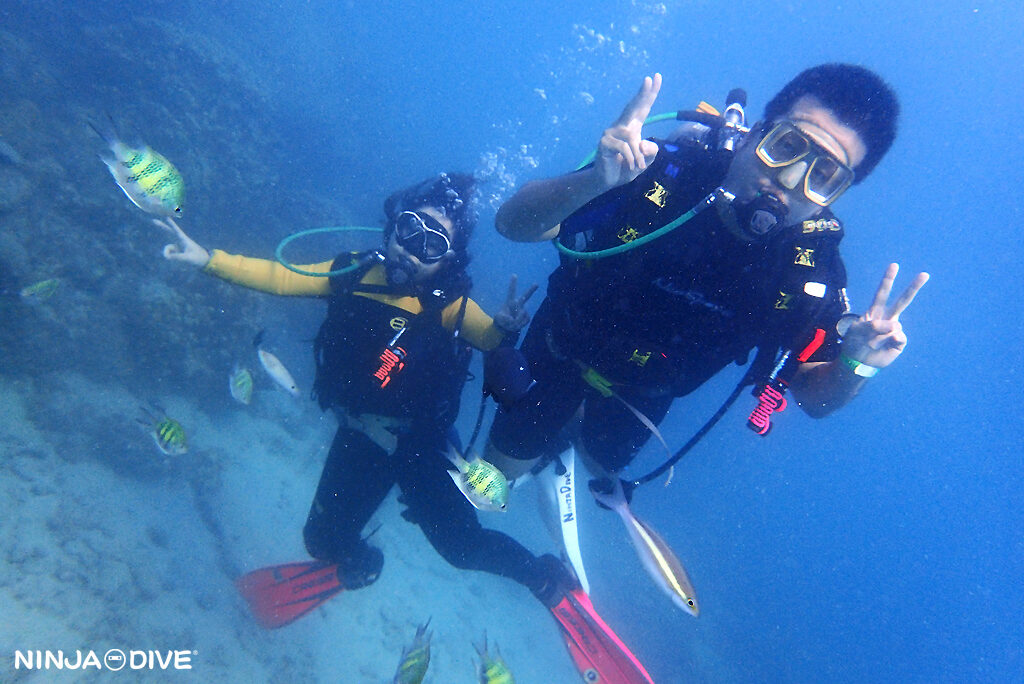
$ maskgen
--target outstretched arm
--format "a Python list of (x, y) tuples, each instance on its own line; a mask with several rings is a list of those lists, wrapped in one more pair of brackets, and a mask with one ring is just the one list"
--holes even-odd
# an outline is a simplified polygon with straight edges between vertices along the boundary
[[(237, 284), (271, 294), (299, 296), (323, 296), (330, 293), (330, 283), (327, 277), (308, 276), (296, 273), (273, 261), (228, 254), (220, 250), (214, 250), (212, 254), (189, 237), (172, 218), (164, 220), (154, 219), (154, 223), (173, 234), (175, 242), (166, 245), (162, 252), (166, 259), (186, 263), (202, 269), (206, 272)], [(325, 273), (331, 270), (333, 262), (329, 261), (324, 263), (299, 266), (303, 270)]]
[(522, 242), (542, 241), (557, 236), (561, 221), (594, 198), (612, 188), (630, 182), (644, 171), (657, 154), (659, 148), (654, 142), (643, 139), (641, 129), (661, 88), (662, 78), (660, 74), (645, 78), (639, 90), (627, 105), (620, 116), (602, 135), (594, 164), (582, 171), (561, 176), (527, 183), (499, 209), (496, 218), (496, 225), (500, 233), (509, 239)]
[[(930, 277), (928, 273), (919, 273), (892, 305), (887, 305), (899, 267), (897, 263), (889, 264), (877, 291), (871, 307), (850, 326), (843, 336), (840, 358), (834, 361), (802, 364), (790, 385), (800, 406), (811, 416), (822, 417), (849, 403), (866, 381), (866, 375), (888, 366), (902, 353), (908, 341), (898, 319)], [(863, 365), (859, 375), (854, 369)]]

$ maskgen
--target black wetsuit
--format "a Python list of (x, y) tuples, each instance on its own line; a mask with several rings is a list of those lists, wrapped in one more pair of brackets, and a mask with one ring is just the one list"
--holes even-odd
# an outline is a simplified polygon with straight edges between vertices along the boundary
[(351, 428), (344, 417), (328, 455), (303, 533), (308, 551), (313, 557), (338, 563), (347, 584), (357, 586), (373, 581), (380, 569), (380, 554), (361, 539), (364, 527), (395, 483), (401, 488), (400, 501), (407, 507), (402, 516), (420, 527), (436, 551), (455, 567), (489, 572), (511, 578), (536, 592), (546, 583), (549, 567), (509, 536), (481, 527), (475, 510), (453, 483), (447, 472), (451, 465), (445, 456), (471, 352), (465, 342), (442, 325), (441, 310), (453, 297), (433, 302), (431, 294), (419, 296), (424, 312), (416, 315), (387, 301), (396, 294), (387, 287), (340, 280), (333, 284), (328, 314), (315, 344), (318, 369), (316, 392), (322, 407), (336, 408), (350, 416), (369, 414), (391, 418), (402, 423), (387, 430), (398, 437), (393, 454), (360, 430)]
[[(744, 363), (754, 347), (776, 345), (785, 348), (817, 324), (829, 334), (823, 347), (810, 360), (830, 360), (838, 352), (834, 323), (843, 312), (845, 271), (837, 250), (842, 228), (827, 210), (819, 220), (785, 228), (764, 244), (747, 244), (733, 236), (713, 209), (708, 209), (672, 232), (638, 248), (604, 259), (580, 260), (565, 256), (550, 278), (548, 292), (521, 346), (537, 383), (524, 400), (496, 417), (490, 438), (496, 447), (510, 456), (526, 459), (555, 454), (567, 447), (560, 431), (585, 400), (582, 438), (589, 453), (611, 471), (623, 468), (652, 434), (618, 400), (600, 395), (580, 374), (589, 368), (613, 383), (612, 389), (657, 424), (663, 419), (675, 397), (687, 395), (731, 362)], [(697, 204), (723, 181), (729, 157), (663, 142), (654, 164), (634, 181), (597, 197), (564, 221), (559, 234), (563, 244), (578, 250), (595, 251), (623, 244), (662, 227)], [(824, 297), (811, 297), (802, 293), (809, 280), (826, 286)]]

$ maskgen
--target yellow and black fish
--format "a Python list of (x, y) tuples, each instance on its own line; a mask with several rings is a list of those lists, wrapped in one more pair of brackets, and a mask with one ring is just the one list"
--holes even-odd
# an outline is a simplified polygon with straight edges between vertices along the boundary
[(122, 142), (116, 134), (112, 122), (105, 133), (90, 122), (90, 126), (103, 138), (110, 148), (112, 155), (100, 155), (101, 160), (106, 164), (118, 185), (135, 205), (147, 213), (170, 217), (180, 216), (184, 203), (184, 182), (181, 174), (169, 160), (148, 146), (132, 147)]
[(232, 397), (237, 401), (243, 404), (247, 405), (251, 402), (253, 393), (254, 381), (251, 371), (247, 368), (236, 365), (229, 377), (229, 389)]
[(429, 618), (426, 623), (418, 627), (412, 644), (403, 650), (402, 657), (393, 680), (393, 684), (421, 684), (426, 674), (430, 660), (430, 644), (431, 634), (426, 632), (430, 622)]
[(510, 490), (506, 477), (497, 467), (477, 456), (468, 461), (459, 454), (449, 445), (448, 458), (457, 470), (447, 470), (454, 483), (472, 505), (480, 510), (502, 512), (506, 512)]
[(60, 280), (56, 278), (49, 278), (25, 287), (20, 290), (20, 295), (23, 299), (33, 301), (40, 301), (48, 299), (55, 294), (60, 284)]
[(486, 634), (485, 634), (482, 648), (474, 646), (481, 660), (479, 671), (479, 680), (480, 684), (515, 684), (514, 677), (495, 646), (496, 652), (496, 656), (491, 656), (488, 651)]
[(185, 431), (182, 425), (177, 421), (168, 417), (165, 417), (154, 426), (153, 435), (154, 440), (160, 450), (166, 455), (180, 455), (186, 453), (188, 449)]
[(159, 450), (167, 456), (173, 456), (185, 454), (188, 450), (187, 438), (184, 427), (176, 420), (169, 417), (161, 410), (159, 415), (153, 413), (143, 407), (142, 411), (145, 417), (137, 419), (138, 423), (149, 430), (150, 434)]

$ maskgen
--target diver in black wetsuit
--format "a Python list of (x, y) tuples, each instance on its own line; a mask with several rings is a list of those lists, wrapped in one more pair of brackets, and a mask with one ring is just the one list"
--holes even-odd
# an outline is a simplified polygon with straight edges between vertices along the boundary
[[(843, 227), (830, 211), (833, 202), (852, 184), (862, 181), (886, 153), (895, 135), (898, 105), (894, 94), (878, 76), (860, 67), (831, 63), (802, 72), (767, 105), (764, 119), (741, 138), (718, 117), (718, 128), (666, 141), (643, 140), (641, 130), (661, 86), (661, 75), (648, 78), (618, 120), (603, 133), (593, 165), (564, 176), (528, 183), (499, 210), (496, 222), (500, 233), (518, 242), (558, 238), (564, 255), (522, 346), (537, 384), (522, 401), (496, 417), (485, 456), (512, 479), (568, 446), (560, 431), (583, 407), (582, 444), (599, 467), (612, 474), (623, 469), (652, 434), (626, 407), (626, 401), (656, 424), (664, 418), (674, 398), (690, 393), (731, 362), (744, 363), (753, 349), (793, 350), (779, 376), (808, 414), (821, 417), (850, 401), (868, 378), (897, 359), (907, 342), (898, 318), (929, 277), (922, 272), (895, 302), (888, 301), (898, 265), (890, 264), (869, 310), (862, 316), (846, 315), (845, 272), (838, 250)], [(647, 242), (644, 238), (681, 219), (678, 227)]]
[(165, 247), (165, 257), (200, 266), (207, 272), (251, 288), (283, 295), (327, 296), (328, 314), (315, 341), (317, 372), (314, 393), (322, 408), (335, 410), (340, 420), (303, 532), (307, 548), (312, 557), (336, 564), (343, 588), (353, 589), (373, 583), (382, 571), (383, 554), (362, 537), (364, 527), (395, 483), (400, 487), (405, 519), (418, 524), (436, 550), (455, 567), (489, 572), (514, 579), (539, 595), (571, 580), (557, 558), (538, 558), (506, 534), (481, 527), (475, 510), (450, 480), (446, 455), (455, 420), (473, 346), (486, 352), (513, 341), (529, 318), (522, 306), (535, 288), (518, 298), (512, 286), (505, 306), (492, 320), (469, 297), (468, 242), (476, 221), (471, 175), (443, 174), (389, 196), (384, 207), (387, 220), (382, 249), (364, 254), (343, 254), (333, 261), (301, 266), (301, 270), (323, 273), (356, 264), (354, 271), (329, 278), (297, 274), (274, 262), (202, 249), (175, 225), (160, 223), (174, 233), (179, 244)]

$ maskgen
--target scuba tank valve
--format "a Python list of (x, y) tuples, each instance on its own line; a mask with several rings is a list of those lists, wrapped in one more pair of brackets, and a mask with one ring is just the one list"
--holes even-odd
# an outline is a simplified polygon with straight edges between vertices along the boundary
[(720, 149), (734, 151), (737, 144), (744, 134), (750, 130), (746, 128), (745, 108), (747, 98), (745, 90), (738, 87), (730, 91), (726, 99), (727, 106), (723, 115), (724, 124), (721, 130), (721, 139), (719, 143)]

